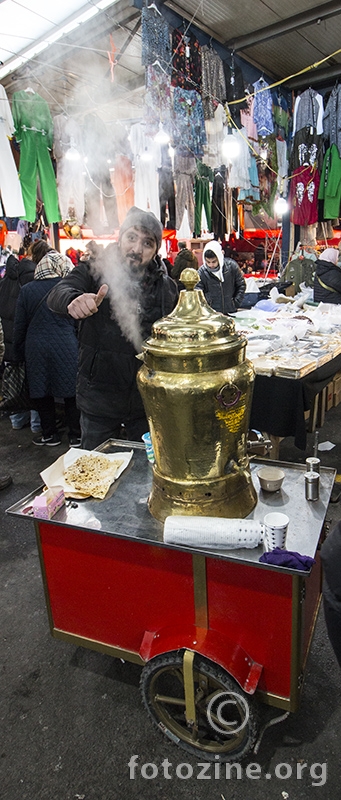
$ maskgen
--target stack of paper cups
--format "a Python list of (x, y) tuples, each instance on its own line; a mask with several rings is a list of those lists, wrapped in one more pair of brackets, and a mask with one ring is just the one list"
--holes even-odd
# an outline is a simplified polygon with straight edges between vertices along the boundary
[(149, 462), (153, 465), (155, 463), (155, 459), (154, 452), (151, 440), (150, 432), (146, 432), (148, 433), (143, 434), (141, 438), (145, 445), (146, 454)]
[(272, 550), (276, 548), (285, 549), (286, 537), (289, 519), (285, 514), (277, 512), (272, 512), (264, 516), (264, 543), (267, 550)]

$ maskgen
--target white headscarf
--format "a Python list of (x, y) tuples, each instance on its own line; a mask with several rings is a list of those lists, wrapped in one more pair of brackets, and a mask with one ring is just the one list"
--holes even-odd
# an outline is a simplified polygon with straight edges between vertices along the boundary
[(335, 265), (337, 264), (339, 257), (339, 251), (333, 248), (327, 248), (320, 254), (319, 259), (322, 260), (329, 262)]
[(215, 240), (210, 240), (205, 246), (203, 252), (204, 263), (205, 261), (205, 253), (208, 251), (212, 251), (216, 256), (218, 260), (219, 265), (219, 269), (212, 270), (213, 274), (222, 282), (224, 281), (223, 274), (224, 257), (224, 253), (221, 246), (219, 242)]

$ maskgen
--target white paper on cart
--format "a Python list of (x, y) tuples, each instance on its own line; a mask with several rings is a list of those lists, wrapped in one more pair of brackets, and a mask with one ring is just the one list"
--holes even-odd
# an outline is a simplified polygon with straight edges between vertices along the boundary
[(192, 516), (179, 515), (167, 517), (164, 524), (164, 541), (169, 544), (175, 544), (189, 546), (228, 549), (246, 548), (250, 549), (258, 546), (263, 540), (263, 524), (259, 521), (253, 520)]
[(118, 470), (114, 480), (118, 478), (127, 467), (131, 460), (133, 454), (133, 450), (126, 452), (117, 452), (109, 454), (94, 450), (90, 451), (77, 448), (70, 448), (65, 454), (61, 456), (49, 467), (40, 473), (42, 479), (48, 488), (55, 486), (61, 486), (64, 490), (66, 497), (70, 497), (78, 499), (85, 496), (72, 489), (69, 484), (67, 484), (64, 478), (64, 471), (82, 455), (100, 456), (104, 456), (109, 459), (114, 461), (118, 459), (123, 462)]

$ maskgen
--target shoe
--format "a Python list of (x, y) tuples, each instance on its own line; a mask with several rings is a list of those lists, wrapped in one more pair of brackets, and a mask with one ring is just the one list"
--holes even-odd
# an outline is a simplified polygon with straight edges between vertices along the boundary
[(69, 446), (72, 447), (80, 447), (81, 445), (81, 438), (76, 436), (70, 436), (69, 439)]
[(0, 477), (0, 490), (4, 489), (11, 485), (12, 483), (12, 478), (10, 475), (7, 475)]
[(43, 445), (52, 446), (60, 445), (61, 443), (61, 439), (59, 435), (58, 434), (54, 434), (48, 437), (41, 436), (37, 436), (32, 440), (35, 445), (39, 446)]

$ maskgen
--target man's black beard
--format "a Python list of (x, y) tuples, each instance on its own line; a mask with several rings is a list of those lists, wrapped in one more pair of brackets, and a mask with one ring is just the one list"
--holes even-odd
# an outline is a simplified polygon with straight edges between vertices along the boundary
[(129, 271), (135, 278), (143, 276), (147, 265), (142, 266), (142, 259), (138, 256), (134, 257), (128, 255), (127, 260)]

